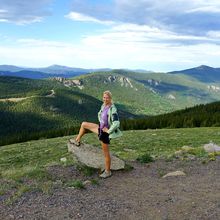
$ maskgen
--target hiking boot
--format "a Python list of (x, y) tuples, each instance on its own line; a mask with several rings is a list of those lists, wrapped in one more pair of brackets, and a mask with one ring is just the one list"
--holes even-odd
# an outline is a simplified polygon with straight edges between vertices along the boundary
[(70, 143), (75, 145), (79, 147), (81, 143), (77, 141), (74, 139), (70, 139), (69, 141)]
[(112, 174), (110, 170), (109, 172), (105, 170), (101, 175), (98, 176), (102, 178), (107, 178), (111, 176)]

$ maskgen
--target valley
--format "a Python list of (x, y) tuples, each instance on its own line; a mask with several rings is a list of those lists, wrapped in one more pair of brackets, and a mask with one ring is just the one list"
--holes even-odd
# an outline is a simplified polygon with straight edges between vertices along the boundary
[[(194, 77), (189, 74), (177, 73), (135, 72), (128, 70), (105, 70), (93, 72), (79, 72), (73, 77), (68, 72), (70, 68), (59, 66), (55, 66), (57, 69), (56, 76), (42, 79), (35, 79), (0, 75), (0, 115), (1, 119), (0, 130), (0, 145), (18, 142), (43, 137), (53, 137), (67, 135), (76, 132), (81, 122), (86, 121), (97, 122), (97, 113), (102, 103), (102, 92), (109, 89), (113, 95), (113, 100), (118, 109), (120, 120), (147, 118), (154, 116), (158, 116), (187, 108), (202, 104), (212, 103), (220, 100), (220, 83), (217, 77), (215, 82), (210, 80), (207, 82)], [(190, 127), (195, 123), (188, 119)], [(13, 71), (21, 71), (13, 66)], [(54, 71), (51, 70), (44, 74), (50, 74)], [(11, 67), (7, 67), (9, 72)], [(69, 77), (64, 77), (66, 73)], [(29, 68), (28, 71), (34, 71)], [(128, 123), (122, 123), (123, 126)]]

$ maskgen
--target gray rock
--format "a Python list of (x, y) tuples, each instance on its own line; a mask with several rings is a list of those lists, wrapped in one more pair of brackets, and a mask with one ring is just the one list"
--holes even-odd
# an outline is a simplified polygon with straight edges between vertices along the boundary
[(186, 157), (190, 160), (195, 160), (196, 158), (196, 156), (194, 155), (189, 155)]
[(84, 187), (86, 185), (90, 185), (92, 182), (89, 180), (87, 180), (83, 182)]
[[(105, 168), (105, 161), (102, 149), (88, 144), (82, 144), (78, 147), (75, 145), (71, 143), (68, 143), (68, 151), (74, 154), (74, 155), (78, 160), (80, 162), (90, 167), (96, 168), (104, 170)], [(124, 169), (125, 167), (125, 162), (117, 157), (115, 155), (111, 154), (111, 170), (117, 170)]]
[(220, 146), (217, 145), (213, 143), (208, 143), (210, 144), (205, 144), (203, 147), (206, 152), (211, 153), (216, 152), (220, 152)]
[(163, 178), (177, 176), (186, 176), (186, 174), (182, 171), (176, 171), (168, 173), (161, 178)]

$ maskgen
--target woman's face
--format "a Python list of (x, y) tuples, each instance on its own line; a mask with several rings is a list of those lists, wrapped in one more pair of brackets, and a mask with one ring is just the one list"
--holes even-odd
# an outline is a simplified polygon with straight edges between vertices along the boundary
[(103, 101), (105, 105), (107, 105), (111, 104), (111, 98), (106, 94), (104, 94), (103, 97)]

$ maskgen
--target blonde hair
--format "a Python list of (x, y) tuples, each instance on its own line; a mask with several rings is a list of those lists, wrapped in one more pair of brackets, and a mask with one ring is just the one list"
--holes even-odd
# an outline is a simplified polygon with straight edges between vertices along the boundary
[(103, 94), (104, 96), (104, 94), (110, 97), (111, 101), (112, 102), (113, 102), (112, 99), (112, 93), (108, 90), (106, 91), (104, 91)]
[(109, 90), (105, 90), (107, 91), (103, 92), (103, 95), (107, 95), (111, 100), (111, 104), (113, 104), (112, 95), (112, 94)]

